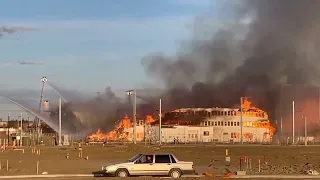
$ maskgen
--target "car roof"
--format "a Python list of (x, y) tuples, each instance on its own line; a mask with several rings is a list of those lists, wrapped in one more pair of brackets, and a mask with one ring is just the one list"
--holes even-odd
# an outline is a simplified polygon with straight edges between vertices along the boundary
[(142, 155), (173, 155), (170, 153), (145, 153)]

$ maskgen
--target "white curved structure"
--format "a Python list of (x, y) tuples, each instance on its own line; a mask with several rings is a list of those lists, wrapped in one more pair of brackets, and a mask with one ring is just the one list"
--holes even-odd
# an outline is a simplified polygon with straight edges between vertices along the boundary
[[(241, 142), (241, 129), (240, 125), (241, 117), (241, 113), (239, 109), (223, 108), (185, 108), (183, 109), (178, 109), (165, 114), (164, 118), (167, 119), (162, 128), (162, 141), (167, 143), (174, 142), (174, 140), (178, 140), (180, 142)], [(249, 109), (243, 109), (243, 142), (270, 142), (272, 136), (275, 130), (270, 124), (267, 113), (257, 108), (253, 108)], [(140, 141), (144, 140), (144, 126), (140, 125), (137, 129), (137, 140)], [(187, 120), (183, 120), (189, 115), (195, 117), (201, 117), (201, 121), (197, 124), (192, 124)], [(154, 137), (159, 140), (159, 126), (153, 126)], [(130, 128), (125, 130), (128, 134), (128, 140), (132, 140), (132, 128)]]

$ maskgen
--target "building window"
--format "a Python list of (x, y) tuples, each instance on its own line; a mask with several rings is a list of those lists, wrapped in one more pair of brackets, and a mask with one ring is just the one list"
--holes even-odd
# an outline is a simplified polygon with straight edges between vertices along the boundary
[(204, 131), (203, 134), (203, 136), (209, 136), (209, 131)]
[(195, 138), (198, 138), (198, 134), (195, 134)]
[(237, 126), (240, 126), (240, 124), (241, 123), (237, 122)]
[(227, 126), (227, 122), (224, 122), (224, 126)]
[(228, 112), (228, 116), (230, 116), (231, 115), (229, 110)]
[(224, 115), (227, 116), (227, 111), (224, 111)]
[(237, 138), (237, 137), (236, 133), (231, 133), (231, 138)]
[(217, 126), (217, 122), (215, 120), (214, 125), (215, 126)]
[(191, 138), (194, 138), (194, 134), (193, 135), (192, 133)]
[(208, 126), (208, 122), (206, 120), (204, 123), (204, 126)]
[(228, 123), (228, 126), (230, 126), (230, 122), (226, 122)]
[(221, 124), (219, 120), (218, 122), (218, 126), (221, 126)]
[(191, 136), (191, 134), (188, 134), (188, 138), (192, 137)]
[(231, 122), (231, 126), (233, 126), (233, 122)]

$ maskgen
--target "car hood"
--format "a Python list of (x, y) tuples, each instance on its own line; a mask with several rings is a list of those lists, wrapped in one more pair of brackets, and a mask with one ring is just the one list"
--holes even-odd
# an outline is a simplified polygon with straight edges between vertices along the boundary
[(106, 167), (114, 165), (123, 165), (132, 164), (132, 162), (117, 162), (115, 163), (109, 163), (104, 165), (103, 167)]

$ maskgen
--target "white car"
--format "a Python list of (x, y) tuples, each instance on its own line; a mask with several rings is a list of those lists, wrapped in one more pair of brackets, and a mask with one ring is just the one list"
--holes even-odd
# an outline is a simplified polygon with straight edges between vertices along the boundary
[(127, 160), (129, 162), (107, 164), (102, 167), (102, 172), (107, 175), (111, 175), (119, 177), (140, 176), (169, 176), (173, 178), (178, 178), (182, 175), (189, 174), (195, 174), (193, 166), (193, 162), (180, 161), (172, 154), (139, 154)]

